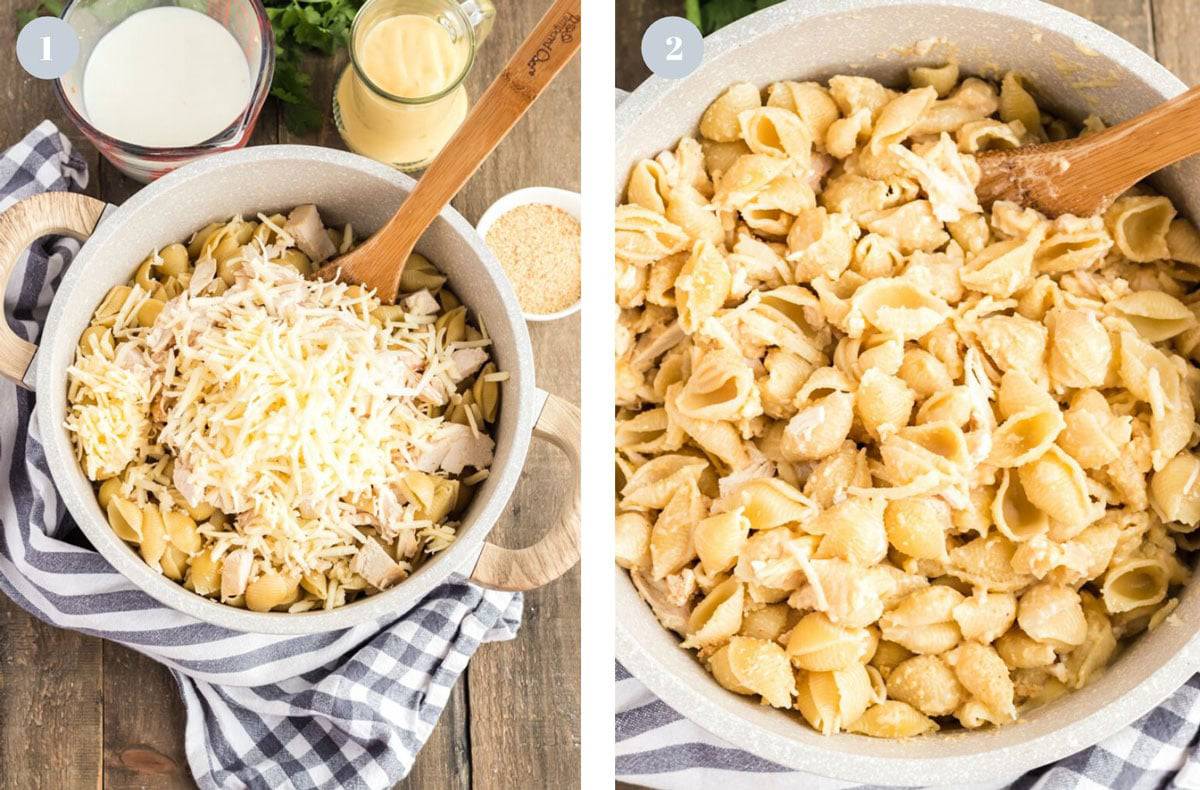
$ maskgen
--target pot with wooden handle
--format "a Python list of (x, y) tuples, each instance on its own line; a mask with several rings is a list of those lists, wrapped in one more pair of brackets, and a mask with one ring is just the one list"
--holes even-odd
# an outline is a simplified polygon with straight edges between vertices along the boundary
[[(252, 613), (195, 594), (149, 567), (111, 528), (77, 459), (65, 427), (67, 376), (80, 337), (107, 291), (127, 281), (148, 252), (185, 238), (208, 222), (316, 203), (329, 224), (353, 223), (354, 228), (374, 232), (392, 217), (414, 185), (413, 179), (388, 167), (351, 153), (306, 146), (264, 146), (209, 157), (165, 176), (117, 207), (74, 193), (48, 193), (29, 198), (0, 213), (0, 288), (7, 283), (23, 249), (39, 237), (65, 234), (85, 241), (60, 281), (37, 345), (0, 324), (0, 374), (38, 393), (35, 414), (48, 464), (63, 502), (96, 550), (136, 585), (168, 606), (208, 622), (244, 631), (281, 634), (321, 633), (396, 617), (421, 601), (433, 588), (454, 576), (467, 577), (488, 588), (525, 591), (551, 582), (579, 561), (579, 411), (573, 404), (535, 388), (532, 349), (519, 305), (502, 271), (472, 227), (452, 207), (442, 207), (415, 248), (439, 267), (456, 293), (489, 329), (496, 366), (511, 376), (502, 386), (492, 469), (463, 514), (455, 541), (394, 587), (329, 611)], [(542, 538), (529, 547), (509, 550), (486, 541), (520, 478), (531, 436), (548, 441), (566, 454), (571, 475), (553, 510), (540, 515), (550, 522)]]

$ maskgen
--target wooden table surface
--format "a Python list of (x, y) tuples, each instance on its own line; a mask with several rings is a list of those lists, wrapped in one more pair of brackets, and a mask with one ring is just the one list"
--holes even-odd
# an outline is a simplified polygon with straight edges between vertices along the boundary
[[(121, 646), (50, 627), (32, 618), (0, 594), (0, 787), (13, 790), (97, 788), (194, 788), (183, 750), (184, 710), (167, 669)], [(577, 568), (549, 587), (526, 595), (525, 620), (516, 641), (482, 646), (454, 691), (441, 720), (401, 788), (449, 788), (575, 787), (579, 774), (579, 574)], [(453, 203), (473, 223), (493, 200), (514, 189), (538, 185), (579, 189), (579, 72), (578, 57), (548, 90)], [(15, 59), (16, 9), (32, 7), (34, 0), (4, 0), (0, 2), (0, 51), (10, 53), (0, 64), (0, 84), (5, 106), (0, 116), (0, 148), (12, 145), (44, 118), (53, 119), (87, 157), (91, 176), (88, 193), (118, 204), (140, 187), (102, 160), (62, 114), (49, 85), (27, 76)], [(548, 523), (549, 504), (560, 499), (567, 483), (557, 451), (535, 442), (519, 487), (492, 538), (507, 546), (531, 543)], [(578, 315), (557, 322), (530, 324), (539, 386), (578, 403)], [(549, 0), (503, 2), (491, 37), (483, 44), (468, 83), (471, 96), (476, 98), (549, 5)], [(344, 147), (330, 120), (319, 132), (299, 137), (288, 133), (270, 101), (255, 130), (253, 144), (300, 143)], [(313, 59), (314, 89), (326, 108), (345, 55), (335, 62)]]
[[(1195, 45), (1200, 36), (1200, 0), (1048, 0), (1052, 4), (1084, 17), (1119, 35), (1154, 57), (1190, 86), (1200, 83), (1200, 49)], [(640, 42), (645, 29), (654, 21), (664, 16), (682, 15), (683, 0), (616, 0), (617, 10), (616, 39), (616, 86), (628, 91), (635, 89), (650, 74), (640, 56)], [(624, 784), (618, 784), (618, 788), (629, 788)]]

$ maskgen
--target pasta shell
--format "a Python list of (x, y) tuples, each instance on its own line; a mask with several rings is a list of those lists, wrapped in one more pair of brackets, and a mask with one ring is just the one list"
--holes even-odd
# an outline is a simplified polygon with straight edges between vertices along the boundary
[(906, 703), (895, 700), (886, 700), (871, 707), (858, 719), (844, 728), (849, 732), (881, 738), (907, 738), (938, 731), (939, 725), (934, 721)]
[(1065, 215), (1055, 221), (1053, 232), (1040, 244), (1035, 254), (1034, 265), (1038, 272), (1055, 274), (1088, 269), (1103, 259), (1112, 246), (1112, 241), (1099, 218), (1082, 218)]
[(1154, 473), (1150, 483), (1150, 503), (1162, 519), (1169, 522), (1179, 522), (1194, 527), (1200, 522), (1200, 459), (1188, 452), (1181, 452), (1173, 458), (1160, 470)]
[(948, 574), (986, 590), (1000, 592), (1012, 592), (1027, 586), (1035, 580), (1032, 575), (1015, 572), (1012, 561), (1017, 548), (1015, 543), (999, 533), (984, 537), (979, 537), (949, 551), (949, 563), (946, 569)]
[(645, 158), (636, 165), (631, 173), (627, 188), (627, 196), (629, 203), (638, 205), (650, 211), (666, 215), (666, 202), (670, 194), (670, 180), (664, 167), (657, 161)]
[(266, 573), (248, 584), (245, 591), (245, 602), (246, 608), (259, 612), (266, 612), (280, 606), (294, 602), (299, 596), (299, 578), (292, 579), (275, 573)]
[(624, 205), (617, 208), (615, 229), (616, 239), (616, 255), (620, 258), (637, 265), (648, 264), (687, 249), (689, 245), (689, 239), (682, 229), (667, 220), (663, 215), (637, 205)]
[(705, 241), (697, 241), (693, 248), (691, 256), (684, 265), (675, 283), (676, 300), (680, 323), (686, 332), (693, 333), (722, 306), (729, 295), (732, 278), (724, 257), (713, 245)]
[(615, 521), (615, 555), (617, 564), (627, 569), (645, 571), (650, 571), (650, 541), (652, 522), (644, 513), (634, 512), (626, 512), (617, 514)]
[(896, 278), (872, 280), (858, 290), (851, 301), (851, 313), (847, 320), (848, 334), (853, 337), (861, 336), (867, 324), (886, 334), (905, 339), (917, 338), (927, 334), (944, 321), (951, 311), (944, 301), (924, 292), (910, 282)]
[(802, 165), (807, 166), (812, 146), (812, 139), (800, 116), (788, 110), (776, 107), (759, 107), (741, 111), (737, 117), (741, 136), (752, 152), (793, 159)]
[(1046, 137), (1041, 121), (1041, 113), (1036, 101), (1025, 87), (1023, 77), (1011, 71), (1005, 74), (1001, 82), (998, 110), (1001, 119), (1006, 122), (1020, 121), (1031, 138), (1036, 141), (1044, 141)]
[(1170, 223), (1166, 238), (1169, 253), (1171, 258), (1176, 261), (1200, 266), (1200, 233), (1191, 221), (1181, 218), (1176, 218)]
[(814, 82), (783, 81), (769, 85), (767, 105), (791, 110), (799, 116), (807, 129), (810, 139), (821, 145), (829, 126), (839, 118), (839, 110), (826, 88)]
[(804, 405), (787, 423), (782, 435), (781, 450), (785, 459), (793, 462), (818, 460), (834, 452), (846, 439), (852, 426), (854, 396), (843, 392), (834, 392)]
[(869, 369), (863, 374), (855, 400), (855, 406), (862, 424), (872, 436), (877, 437), (893, 433), (908, 424), (915, 401), (915, 396), (903, 380), (874, 369)]
[(735, 636), (712, 656), (709, 666), (716, 680), (724, 687), (737, 693), (761, 695), (766, 703), (778, 708), (790, 708), (792, 700), (796, 693), (796, 680), (788, 658), (782, 647), (774, 642), (747, 637)]
[(1008, 298), (1029, 282), (1032, 276), (1034, 256), (1044, 236), (1044, 230), (1038, 228), (1027, 237), (996, 242), (987, 246), (968, 260), (959, 276), (964, 286), (999, 298)]
[(1052, 446), (1041, 457), (1018, 468), (1019, 480), (1030, 502), (1053, 519), (1066, 525), (1077, 525), (1081, 528), (1093, 519), (1095, 508), (1088, 491), (1086, 476), (1076, 461), (1056, 446)]
[(879, 563), (886, 556), (888, 543), (883, 520), (883, 513), (886, 502), (881, 499), (867, 499), (860, 497), (849, 497), (826, 510), (800, 526), (806, 531), (823, 536), (816, 557), (821, 558), (839, 558), (864, 566), (870, 566)]
[(744, 591), (741, 582), (731, 578), (714, 588), (694, 609), (688, 621), (688, 636), (681, 645), (686, 648), (698, 648), (719, 644), (737, 633), (741, 627), (743, 612)]
[(817, 511), (813, 503), (797, 489), (781, 479), (773, 478), (762, 478), (749, 481), (738, 488), (732, 497), (743, 509), (744, 516), (753, 530), (767, 530), (786, 525), (803, 523), (813, 518)]
[(1104, 221), (1117, 247), (1130, 261), (1147, 262), (1168, 258), (1170, 254), (1166, 236), (1176, 212), (1169, 199), (1161, 196), (1138, 195), (1118, 198), (1104, 214)]
[(696, 524), (693, 534), (696, 550), (706, 574), (713, 576), (728, 570), (733, 567), (746, 541), (752, 523), (744, 514), (744, 508), (735, 508), (734, 510), (709, 516)]
[(1119, 614), (1162, 602), (1166, 597), (1169, 581), (1168, 569), (1159, 561), (1151, 559), (1138, 559), (1124, 562), (1109, 569), (1105, 576), (1103, 587), (1103, 600), (1108, 613)]
[(1019, 475), (1007, 469), (1002, 473), (1002, 481), (996, 492), (992, 507), (993, 520), (999, 531), (1009, 539), (1018, 542), (1027, 541), (1046, 533), (1049, 528), (1049, 520), (1045, 513), (1030, 502), (1022, 486)]
[(915, 497), (889, 501), (883, 516), (888, 540), (897, 550), (913, 558), (938, 560), (946, 558), (946, 535), (951, 526), (950, 510), (943, 500), (932, 497)]
[(741, 131), (738, 119), (743, 111), (761, 106), (761, 97), (757, 87), (748, 83), (735, 83), (710, 104), (702, 115), (699, 126), (700, 133), (708, 139), (721, 142), (726, 142), (738, 139)]
[(689, 482), (676, 489), (655, 522), (650, 539), (651, 568), (653, 578), (662, 579), (677, 572), (696, 557), (692, 534), (693, 526), (702, 518), (707, 509), (705, 499), (696, 486), (696, 482)]
[(884, 614), (879, 623), (883, 638), (897, 643), (918, 654), (939, 654), (953, 648), (961, 639), (961, 631), (953, 616), (954, 608), (964, 600), (963, 595), (950, 587), (934, 585), (914, 592), (902, 599), (898, 605)]
[(162, 514), (157, 505), (150, 504), (142, 507), (141, 540), (139, 546), (139, 551), (146, 563), (157, 570), (161, 570), (161, 560), (167, 548), (166, 536)]
[(939, 656), (932, 655), (919, 655), (900, 662), (889, 674), (887, 680), (887, 691), (890, 698), (909, 705), (927, 716), (941, 716), (950, 714), (966, 700), (966, 692), (954, 673)]
[(993, 446), (987, 461), (1000, 467), (1017, 467), (1036, 459), (1051, 446), (1065, 426), (1064, 418), (1058, 408), (1043, 410), (1034, 408), (1013, 415), (997, 428), (992, 437)]
[(872, 641), (870, 633), (866, 628), (852, 628), (832, 623), (824, 613), (814, 611), (804, 616), (791, 631), (787, 641), (786, 651), (793, 664), (802, 669), (816, 671), (830, 671), (846, 669), (865, 660)]
[(1079, 594), (1070, 587), (1043, 582), (1032, 587), (1022, 595), (1019, 602), (1017, 620), (1023, 632), (1033, 639), (1042, 642), (1048, 642), (1057, 646), (1075, 646), (1083, 643), (1086, 636), (1087, 627)]
[(678, 487), (697, 481), (708, 464), (703, 458), (687, 455), (663, 455), (649, 461), (639, 467), (623, 488), (621, 492), (623, 507), (642, 507), (656, 509), (661, 509), (665, 507)]
[(1137, 291), (1114, 301), (1109, 304), (1116, 312), (1130, 322), (1142, 337), (1147, 341), (1153, 343), (1164, 341), (1196, 326), (1197, 321), (1195, 315), (1180, 301), (1169, 295), (1160, 291)]
[(694, 364), (692, 370), (676, 400), (676, 407), (680, 413), (693, 418), (707, 420), (734, 420), (742, 418), (751, 418), (761, 413), (761, 406), (756, 399), (752, 400), (752, 395), (756, 395), (753, 372), (740, 355), (724, 350), (702, 354)]
[(862, 716), (871, 702), (873, 693), (870, 677), (862, 664), (856, 664), (846, 669), (832, 672), (816, 672), (802, 671), (797, 679), (796, 707), (813, 728), (827, 735), (836, 733)]

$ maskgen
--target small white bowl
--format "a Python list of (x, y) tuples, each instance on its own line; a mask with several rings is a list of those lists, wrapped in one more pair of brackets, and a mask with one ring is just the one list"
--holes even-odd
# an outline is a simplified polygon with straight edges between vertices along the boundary
[[(486, 233), (498, 218), (517, 206), (529, 204), (543, 204), (559, 208), (574, 217), (577, 221), (581, 221), (581, 197), (579, 193), (558, 188), (548, 187), (528, 187), (506, 194), (494, 202), (484, 213), (476, 225), (476, 230), (486, 246)], [(581, 308), (581, 299), (565, 309), (550, 313), (533, 313), (522, 311), (526, 320), (535, 322), (556, 320), (576, 313)], [(500, 272), (508, 276), (501, 265)]]

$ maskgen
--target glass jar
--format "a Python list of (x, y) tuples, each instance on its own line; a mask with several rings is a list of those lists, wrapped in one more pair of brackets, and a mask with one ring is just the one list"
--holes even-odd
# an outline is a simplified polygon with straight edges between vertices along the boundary
[(349, 49), (350, 62), (337, 82), (333, 100), (334, 121), (346, 145), (355, 152), (405, 171), (423, 168), (437, 155), (465, 118), (470, 103), (463, 83), (474, 61), (476, 49), (490, 30), (495, 12), (491, 0), (368, 0), (354, 18)]

